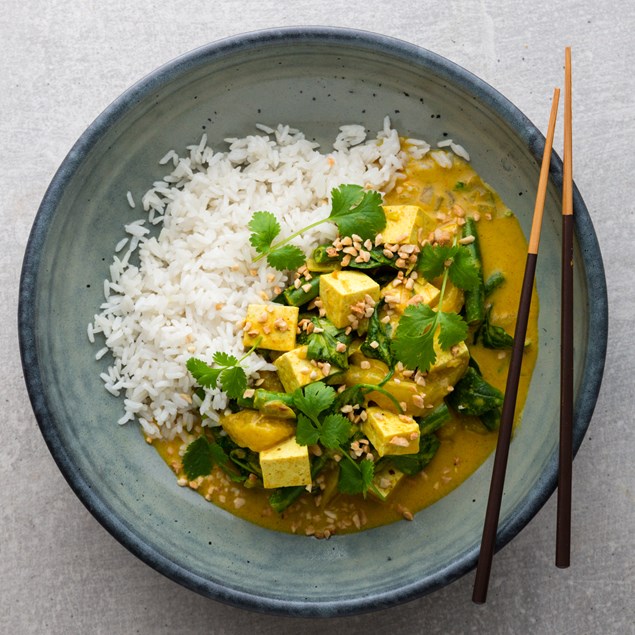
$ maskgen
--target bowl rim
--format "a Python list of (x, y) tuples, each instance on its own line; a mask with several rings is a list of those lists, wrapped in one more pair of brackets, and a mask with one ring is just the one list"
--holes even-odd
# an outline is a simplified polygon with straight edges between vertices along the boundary
[[(37, 318), (31, 300), (35, 296), (42, 249), (50, 225), (65, 189), (87, 155), (109, 128), (152, 91), (186, 72), (217, 58), (266, 44), (321, 43), (328, 41), (353, 48), (360, 47), (407, 61), (420, 68), (430, 67), (440, 77), (472, 94), (505, 121), (539, 162), (544, 148), (544, 137), (535, 125), (513, 104), (493, 87), (459, 65), (427, 49), (393, 37), (367, 31), (340, 27), (298, 26), (266, 29), (238, 34), (200, 46), (156, 68), (121, 94), (92, 122), (75, 143), (52, 178), (37, 212), (27, 244), (21, 272), (18, 310), (19, 344), (26, 387), (40, 430), (55, 461), (73, 491), (102, 526), (125, 547), (147, 564), (174, 581), (205, 596), (242, 608), (273, 614), (315, 617), (346, 615), (384, 608), (415, 599), (444, 586), (474, 568), (478, 555), (477, 547), (443, 570), (427, 578), (393, 590), (362, 598), (322, 602), (279, 600), (243, 592), (193, 574), (147, 544), (135, 530), (116, 517), (76, 467), (56, 430), (44, 391), (36, 342)], [(590, 297), (588, 331), (593, 334), (591, 353), (587, 357), (576, 402), (573, 447), (577, 453), (590, 422), (600, 389), (606, 356), (608, 331), (608, 299), (603, 263), (598, 241), (587, 209), (578, 189), (574, 186), (574, 218), (576, 238), (582, 253), (593, 254), (593, 260), (584, 262), (585, 277)], [(541, 508), (557, 487), (557, 450), (539, 479), (533, 496), (525, 498), (510, 521), (498, 527), (497, 551), (507, 544)], [(553, 151), (550, 176), (557, 189), (562, 185), (562, 161)]]

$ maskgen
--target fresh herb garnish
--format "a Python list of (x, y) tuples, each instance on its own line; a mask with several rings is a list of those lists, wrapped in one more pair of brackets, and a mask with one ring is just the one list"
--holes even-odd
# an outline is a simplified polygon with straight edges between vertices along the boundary
[(348, 445), (352, 432), (351, 422), (338, 412), (333, 412), (336, 402), (336, 390), (318, 381), (296, 390), (293, 394), (294, 405), (299, 410), (296, 433), (296, 441), (301, 445), (312, 445), (319, 442), (326, 448), (336, 452), (342, 456), (339, 462), (340, 471), (338, 487), (341, 492), (352, 494), (366, 494), (369, 488), (373, 488), (372, 481), (375, 466), (372, 461), (365, 459), (357, 461), (351, 457)]
[(354, 495), (362, 493), (364, 494), (372, 487), (375, 467), (372, 461), (364, 459), (358, 462), (351, 460), (349, 461), (341, 460), (339, 465), (340, 469), (340, 475), (338, 485), (338, 489), (343, 493)]
[(213, 354), (213, 362), (217, 367), (212, 367), (202, 360), (193, 357), (189, 359), (186, 364), (188, 370), (199, 385), (204, 388), (217, 388), (219, 384), (223, 391), (232, 399), (236, 399), (242, 396), (247, 386), (247, 378), (244, 369), (240, 366), (241, 362), (249, 356), (258, 345), (260, 340), (258, 340), (246, 354), (239, 358), (221, 351)]
[(421, 304), (411, 305), (406, 308), (400, 320), (392, 342), (392, 349), (397, 359), (410, 369), (418, 368), (421, 372), (425, 372), (436, 362), (435, 336), (441, 349), (446, 350), (464, 340), (468, 334), (468, 327), (464, 319), (455, 312), (446, 312), (442, 310), (444, 294), (448, 278), (459, 288), (468, 289), (479, 282), (478, 268), (468, 250), (458, 244), (451, 246), (427, 245), (423, 248), (417, 266), (420, 273), (429, 280), (442, 276), (441, 290), (436, 311), (427, 305)]
[(220, 466), (224, 471), (229, 472), (228, 466), (229, 458), (220, 445), (208, 441), (207, 437), (201, 436), (187, 446), (186, 450), (183, 457), (183, 468), (187, 477), (190, 481), (202, 476), (209, 475), (215, 465)]
[(458, 287), (462, 289), (470, 289), (479, 283), (479, 273), (477, 265), (466, 247), (457, 244), (450, 246), (438, 245), (432, 246), (428, 244), (423, 247), (418, 261), (417, 269), (427, 280), (431, 280), (447, 272), (451, 281)]
[(386, 220), (381, 204), (381, 196), (378, 192), (355, 185), (343, 185), (331, 191), (332, 206), (330, 215), (305, 227), (286, 238), (274, 243), (281, 230), (280, 224), (272, 213), (264, 211), (255, 212), (248, 226), (251, 232), (250, 242), (259, 255), (255, 258), (254, 263), (266, 256), (270, 266), (282, 271), (297, 268), (303, 264), (306, 258), (301, 249), (287, 243), (308, 230), (330, 221), (336, 224), (341, 236), (359, 235), (363, 240), (374, 237), (385, 228)]
[(298, 389), (292, 394), (295, 407), (301, 412), (298, 416), (296, 439), (300, 445), (312, 445), (319, 442), (325, 447), (331, 449), (338, 448), (348, 440), (351, 432), (351, 425), (347, 418), (338, 413), (330, 414), (320, 418), (321, 414), (330, 409), (335, 401), (336, 391), (331, 387), (320, 382), (316, 382), (306, 386), (304, 390)]

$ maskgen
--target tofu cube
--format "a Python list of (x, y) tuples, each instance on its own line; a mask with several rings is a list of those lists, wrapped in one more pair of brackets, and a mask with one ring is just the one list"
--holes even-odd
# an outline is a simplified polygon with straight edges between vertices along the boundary
[(376, 490), (370, 490), (371, 493), (381, 500), (385, 500), (391, 495), (402, 480), (405, 475), (403, 472), (390, 465), (386, 465), (375, 472), (373, 482)]
[(244, 348), (251, 348), (261, 338), (257, 347), (277, 351), (289, 351), (295, 347), (299, 311), (299, 307), (286, 306), (274, 304), (248, 304), (243, 337)]
[[(301, 346), (280, 356), (273, 362), (278, 372), (278, 376), (287, 393), (292, 393), (298, 388), (302, 387), (310, 383), (324, 379), (328, 375), (325, 375), (322, 368), (318, 366), (314, 361), (307, 358), (308, 346)], [(329, 371), (329, 375), (339, 372), (340, 368), (332, 366)]]
[(308, 485), (312, 484), (308, 447), (299, 445), (296, 441), (294, 436), (266, 450), (262, 451), (259, 456), (263, 479), (264, 488), (272, 488)]
[(363, 318), (363, 312), (361, 316), (352, 308), (358, 308), (370, 297), (374, 303), (378, 301), (380, 296), (380, 285), (364, 273), (350, 271), (335, 271), (329, 274), (325, 274), (320, 277), (320, 297), (328, 319), (338, 328), (343, 328), (350, 325), (349, 315), (358, 318)]
[(386, 218), (386, 226), (382, 232), (382, 236), (385, 243), (396, 244), (418, 244), (418, 232), (421, 227), (423, 237), (427, 238), (429, 233), (435, 229), (436, 223), (435, 219), (427, 213), (419, 205), (389, 205), (383, 207)]
[(241, 447), (245, 447), (255, 452), (260, 452), (271, 447), (295, 434), (295, 422), (277, 417), (264, 415), (255, 410), (244, 409), (238, 412), (222, 416), (220, 422), (224, 430), (235, 443)]
[(409, 304), (421, 303), (433, 306), (437, 304), (440, 294), (440, 290), (436, 287), (423, 279), (418, 279), (414, 281), (413, 289), (409, 289), (401, 282), (396, 286), (391, 282), (381, 288), (381, 297), (386, 298), (390, 308), (400, 315), (401, 315)]
[(380, 456), (391, 455), (414, 454), (419, 451), (420, 428), (417, 423), (412, 417), (405, 415), (400, 415), (375, 407), (369, 407), (367, 411), (367, 419), (362, 424), (362, 430), (377, 451)]
[(454, 386), (462, 376), (467, 368), (469, 361), (470, 354), (465, 342), (461, 342), (448, 350), (443, 350), (440, 346), (435, 336), (434, 345), (434, 349), (437, 356), (435, 362), (430, 368), (426, 376), (426, 387), (433, 383), (443, 382), (444, 386)]

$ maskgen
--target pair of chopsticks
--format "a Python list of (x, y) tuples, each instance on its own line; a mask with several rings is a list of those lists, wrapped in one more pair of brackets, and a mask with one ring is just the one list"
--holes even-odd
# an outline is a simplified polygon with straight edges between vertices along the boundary
[[(482, 604), (486, 599), (499, 519), (522, 361), (523, 352), (534, 280), (559, 98), (561, 89), (556, 88), (553, 95), (551, 111), (542, 163), (514, 336), (514, 341), (509, 368), (487, 507), (472, 599), (475, 603)], [(565, 97), (564, 158), (562, 204), (563, 235), (562, 240), (561, 395), (556, 554), (556, 567), (567, 568), (570, 562), (572, 447), (573, 386), (573, 217), (571, 76), (571, 50), (569, 46), (565, 50)]]

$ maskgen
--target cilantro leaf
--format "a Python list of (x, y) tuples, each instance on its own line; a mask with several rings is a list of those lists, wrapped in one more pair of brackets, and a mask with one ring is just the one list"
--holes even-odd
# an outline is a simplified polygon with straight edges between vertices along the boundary
[(235, 399), (242, 396), (247, 386), (247, 381), (246, 374), (243, 368), (238, 365), (235, 365), (222, 370), (220, 376), (221, 387), (227, 394), (230, 398)]
[(372, 483), (374, 476), (375, 466), (373, 462), (369, 460), (362, 460), (360, 464), (360, 469), (362, 477), (363, 493), (365, 494), (369, 488)]
[(351, 425), (349, 420), (341, 414), (331, 414), (326, 417), (322, 423), (322, 427), (319, 435), (321, 443), (327, 448), (334, 449), (347, 442), (349, 438), (351, 430)]
[(300, 414), (297, 419), (296, 440), (299, 445), (313, 445), (317, 443), (319, 439), (319, 431), (311, 421), (309, 418), (302, 414)]
[(361, 471), (355, 463), (342, 459), (339, 464), (340, 470), (338, 484), (338, 490), (343, 493), (353, 495), (362, 493), (363, 489), (363, 479), (361, 473)]
[(230, 354), (221, 351), (213, 353), (213, 361), (220, 366), (226, 367), (235, 365), (238, 363), (238, 359), (234, 356)]
[(452, 259), (458, 250), (458, 246), (447, 246), (426, 244), (422, 249), (418, 261), (417, 266), (418, 272), (422, 274), (427, 280), (432, 280), (444, 273), (446, 266), (446, 262)]
[(469, 250), (464, 247), (458, 247), (452, 259), (452, 263), (449, 268), (448, 272), (450, 278), (455, 285), (463, 290), (472, 289), (478, 286), (481, 282), (480, 271), (477, 263)]
[(254, 213), (248, 225), (251, 233), (249, 240), (258, 253), (266, 253), (274, 240), (281, 230), (280, 226), (276, 218), (271, 212), (260, 211)]
[(229, 458), (222, 447), (217, 443), (209, 443), (209, 452), (212, 460), (214, 464), (221, 466), (225, 471), (229, 464)]
[(341, 459), (340, 464), (340, 472), (338, 484), (338, 488), (340, 492), (353, 495), (362, 493), (365, 494), (370, 486), (374, 475), (374, 465), (372, 461), (364, 459), (359, 462)]
[(201, 476), (210, 475), (214, 464), (212, 456), (210, 452), (210, 445), (206, 438), (201, 436), (187, 446), (186, 450), (183, 456), (183, 467), (188, 480), (193, 480)]
[(219, 367), (212, 367), (202, 360), (195, 358), (190, 358), (186, 364), (188, 370), (199, 385), (204, 388), (217, 388), (220, 382), (220, 387), (232, 400), (241, 397), (247, 387), (247, 376), (240, 364), (254, 349), (258, 345), (258, 340), (254, 345), (241, 359), (237, 359), (235, 356), (221, 351), (213, 353), (213, 361)]
[(468, 334), (468, 327), (466, 322), (455, 312), (440, 312), (438, 314), (438, 321), (439, 325), (438, 340), (442, 349), (447, 350), (453, 346), (466, 339)]
[(436, 360), (436, 353), (434, 349), (434, 332), (439, 314), (426, 305), (421, 304), (407, 306), (401, 318), (392, 341), (392, 348), (398, 360), (410, 369), (418, 368), (424, 373)]
[(285, 245), (276, 248), (267, 253), (267, 260), (270, 266), (280, 271), (284, 271), (298, 268), (306, 261), (306, 257), (303, 251), (294, 245)]
[(382, 206), (381, 196), (377, 191), (365, 189), (358, 185), (342, 185), (338, 188), (334, 188), (331, 193), (332, 203), (332, 209), (328, 219), (337, 224), (340, 235), (345, 236), (357, 234), (363, 239), (374, 239), (376, 235), (382, 231), (386, 225), (386, 218)]
[(186, 366), (188, 370), (199, 385), (206, 388), (216, 388), (221, 369), (212, 368), (202, 360), (193, 357), (187, 360)]
[(335, 389), (320, 382), (315, 382), (308, 385), (303, 389), (299, 388), (292, 394), (294, 406), (313, 421), (316, 421), (319, 415), (326, 410), (331, 407), (335, 399), (336, 393)]

